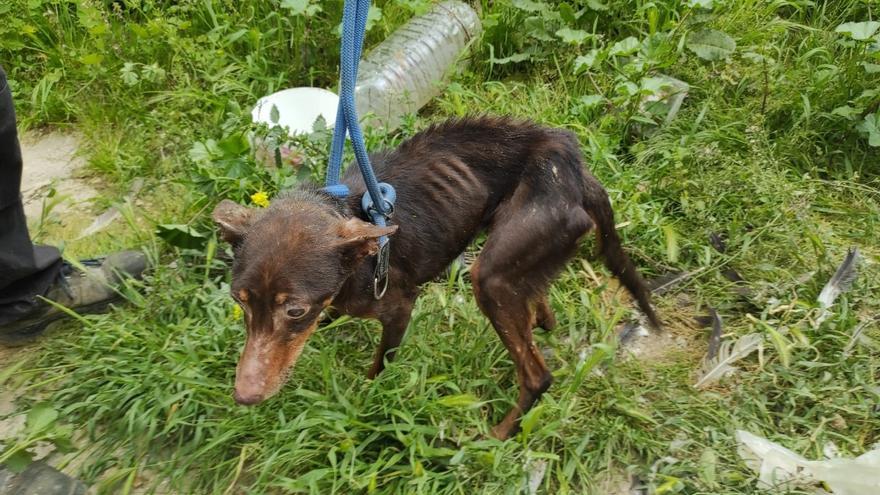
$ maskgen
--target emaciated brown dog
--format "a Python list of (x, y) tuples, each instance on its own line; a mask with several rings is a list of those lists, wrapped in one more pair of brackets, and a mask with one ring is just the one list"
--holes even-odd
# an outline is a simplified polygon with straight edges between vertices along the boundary
[[(234, 397), (241, 404), (257, 404), (280, 390), (326, 307), (351, 316), (379, 319), (384, 329), (368, 377), (375, 377), (393, 357), (411, 318), (411, 311), (422, 285), (438, 276), (484, 230), (488, 238), (470, 273), (477, 302), (512, 356), (519, 382), (519, 399), (491, 433), (502, 440), (516, 432), (520, 418), (550, 385), (553, 378), (531, 336), (534, 328), (552, 329), (556, 323), (546, 298), (551, 282), (577, 250), (581, 237), (595, 229), (605, 263), (632, 295), (655, 329), (659, 327), (645, 284), (620, 245), (608, 196), (602, 186), (585, 168), (577, 140), (571, 133), (511, 119), (482, 117), (446, 121), (416, 135), (394, 150), (371, 155), (378, 179), (393, 185), (398, 194), (391, 226), (378, 227), (370, 223), (359, 203), (365, 189), (357, 167), (349, 167), (342, 180), (352, 191), (343, 201), (306, 184), (275, 199), (267, 209), (250, 209), (224, 199), (212, 213), (224, 239), (234, 245), (232, 295), (243, 309), (248, 336), (237, 369)], [(373, 272), (380, 236), (390, 236), (390, 285), (383, 299), (374, 298)]]

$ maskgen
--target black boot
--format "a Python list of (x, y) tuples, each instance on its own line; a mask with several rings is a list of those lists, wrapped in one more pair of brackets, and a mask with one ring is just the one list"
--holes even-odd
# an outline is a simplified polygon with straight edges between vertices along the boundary
[[(122, 251), (110, 255), (103, 259), (87, 260), (81, 263), (84, 267), (84, 271), (76, 269), (66, 262), (54, 284), (50, 286), (44, 298), (80, 314), (95, 313), (105, 310), (109, 304), (120, 298), (117, 289), (121, 281), (128, 277), (139, 278), (148, 264), (143, 253), (135, 251)], [(9, 345), (22, 345), (35, 339), (46, 327), (49, 323), (68, 316), (66, 312), (40, 298), (34, 298), (29, 309), (13, 320), (5, 323), (0, 322), (0, 344)]]

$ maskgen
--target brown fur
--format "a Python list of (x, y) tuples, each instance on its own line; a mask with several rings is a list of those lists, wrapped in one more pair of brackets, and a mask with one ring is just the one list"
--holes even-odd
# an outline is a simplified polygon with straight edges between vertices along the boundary
[[(383, 335), (368, 376), (375, 377), (392, 358), (403, 337), (421, 285), (437, 277), (482, 230), (489, 233), (484, 249), (470, 271), (478, 307), (488, 316), (515, 363), (520, 389), (517, 403), (493, 430), (495, 437), (507, 438), (517, 430), (519, 419), (551, 384), (552, 377), (531, 337), (534, 326), (552, 330), (556, 323), (546, 297), (549, 285), (577, 249), (581, 237), (595, 228), (606, 264), (632, 294), (654, 327), (659, 328), (644, 282), (621, 247), (606, 191), (584, 167), (576, 138), (568, 132), (504, 118), (486, 117), (446, 121), (414, 136), (395, 150), (374, 154), (372, 159), (378, 178), (395, 186), (398, 197), (391, 227), (375, 227), (358, 205), (365, 188), (356, 167), (350, 167), (342, 180), (353, 192), (346, 200), (337, 200), (308, 184), (279, 197), (265, 210), (253, 210), (223, 200), (213, 212), (223, 238), (235, 246), (232, 292), (245, 310), (248, 337), (237, 372), (235, 399), (247, 405), (262, 401), (278, 391), (318, 322), (321, 311), (329, 305), (341, 313), (381, 320)], [(374, 299), (372, 274), (379, 236), (391, 235), (390, 286), (383, 300)]]

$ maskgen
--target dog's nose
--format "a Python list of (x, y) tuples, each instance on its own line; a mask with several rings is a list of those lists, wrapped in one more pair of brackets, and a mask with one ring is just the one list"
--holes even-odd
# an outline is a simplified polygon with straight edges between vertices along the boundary
[(236, 403), (243, 405), (253, 405), (258, 403), (263, 400), (263, 396), (259, 394), (241, 394), (238, 390), (234, 390), (233, 397)]

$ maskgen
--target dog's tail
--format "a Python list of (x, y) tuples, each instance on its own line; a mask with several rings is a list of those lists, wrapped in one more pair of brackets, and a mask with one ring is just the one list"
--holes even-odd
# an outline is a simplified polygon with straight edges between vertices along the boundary
[(585, 192), (584, 207), (595, 223), (597, 228), (597, 238), (599, 245), (599, 251), (607, 267), (620, 281), (635, 299), (640, 309), (648, 319), (652, 327), (657, 330), (661, 330), (661, 323), (650, 303), (650, 293), (643, 279), (623, 249), (615, 227), (614, 214), (607, 193), (595, 178), (588, 174), (585, 177)]

